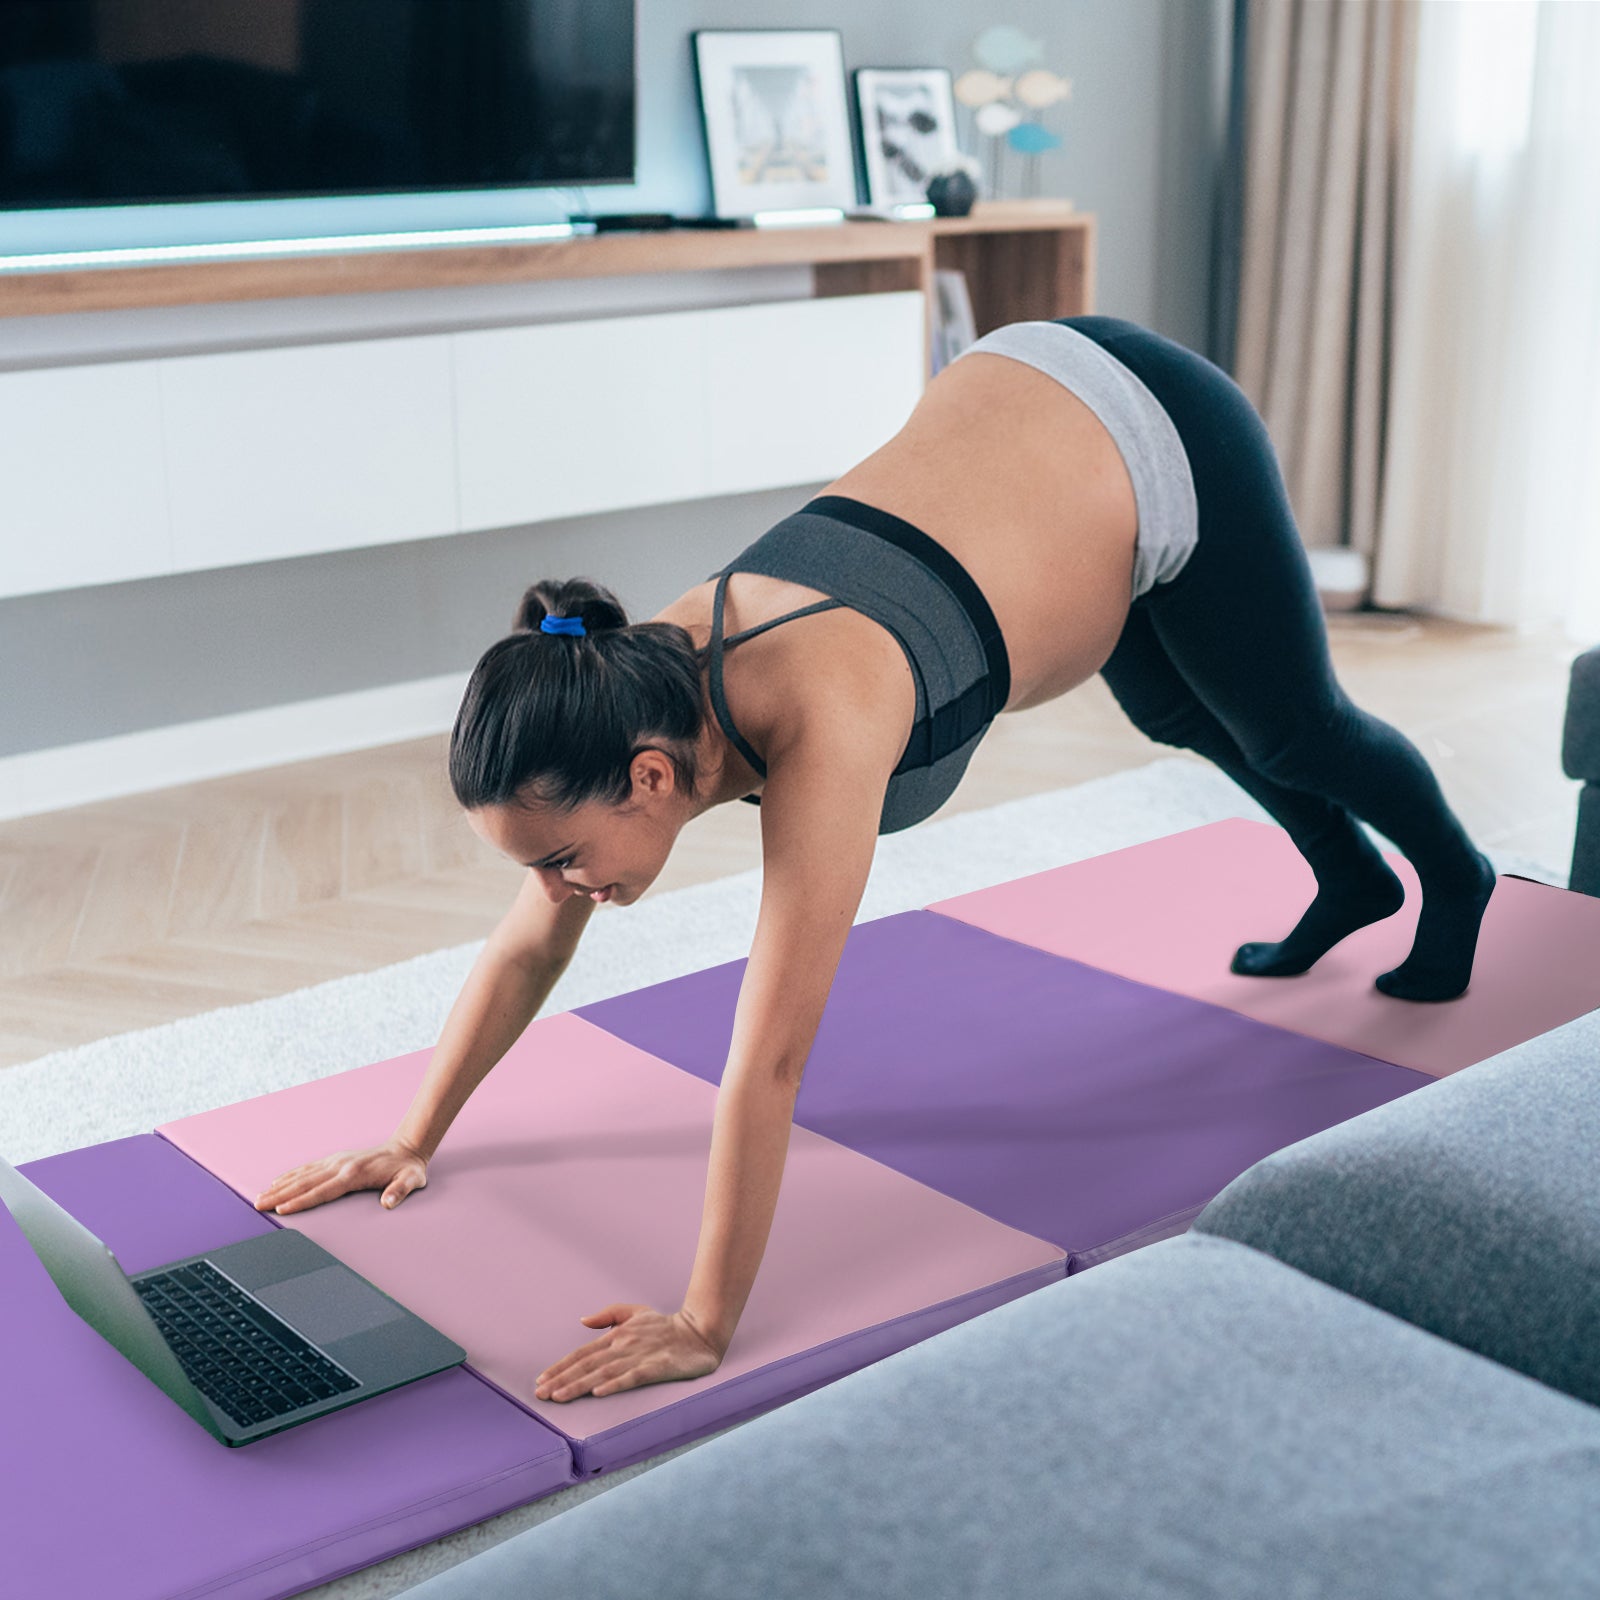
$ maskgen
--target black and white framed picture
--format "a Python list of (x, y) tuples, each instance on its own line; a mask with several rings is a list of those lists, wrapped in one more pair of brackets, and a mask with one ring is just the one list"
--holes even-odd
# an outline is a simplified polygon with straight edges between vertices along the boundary
[(823, 207), (851, 210), (857, 205), (855, 167), (840, 33), (836, 30), (698, 30), (691, 34), (716, 215), (745, 218), (757, 213)]
[(899, 69), (861, 68), (854, 75), (860, 119), (869, 204), (876, 207), (925, 201), (929, 180), (958, 154), (954, 99), (950, 72), (940, 68)]

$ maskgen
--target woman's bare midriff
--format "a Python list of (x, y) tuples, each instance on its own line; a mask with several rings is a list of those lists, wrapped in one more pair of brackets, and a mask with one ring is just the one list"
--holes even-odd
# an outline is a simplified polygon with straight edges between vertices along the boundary
[(1125, 623), (1131, 598), (1137, 515), (1131, 480), (1113, 439), (1089, 407), (1053, 379), (1022, 362), (975, 352), (948, 366), (933, 380), (906, 426), (892, 441), (822, 491), (849, 496), (905, 518), (949, 550), (975, 580), (996, 615), (1010, 658), (1012, 684), (1007, 709), (1021, 709), (1063, 694), (1095, 674), (1112, 652)]
[[(1012, 673), (1007, 711), (1024, 709), (1064, 694), (1094, 675), (1110, 656), (1125, 623), (1130, 603), (1137, 515), (1131, 480), (1111, 436), (1086, 404), (1045, 374), (1005, 357), (975, 352), (946, 367), (929, 385), (907, 424), (886, 445), (819, 492), (849, 496), (909, 521), (951, 552), (989, 600), (1006, 644)], [(899, 642), (874, 620), (842, 607), (763, 634), (735, 651), (756, 678), (803, 681), (810, 651), (837, 662), (844, 649), (865, 673), (881, 674), (892, 725), (910, 725), (916, 696)], [(735, 573), (727, 585), (725, 625), (729, 635), (817, 600), (821, 591), (757, 574)], [(658, 615), (686, 627), (699, 644), (709, 638), (713, 583), (692, 588)], [(784, 695), (760, 693), (752, 682), (739, 697), (730, 669), (727, 692), (737, 721), (742, 697), (754, 718), (783, 715)]]

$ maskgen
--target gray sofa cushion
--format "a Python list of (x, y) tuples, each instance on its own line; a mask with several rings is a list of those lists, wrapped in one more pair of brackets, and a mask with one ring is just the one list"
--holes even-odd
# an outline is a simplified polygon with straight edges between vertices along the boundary
[(504, 1600), (571, 1595), (587, 1600), (817, 1600), (818, 1596), (900, 1600), (1027, 1595), (1112, 1600), (1298, 1600), (1395, 1596), (1496, 1600), (1590, 1594), (1600, 1561), (1600, 1413), (1499, 1368), (1234, 1243), (1189, 1235), (1162, 1242), (1020, 1298), (752, 1421), (408, 1591), (413, 1600)]
[(1580, 795), (1569, 881), (1571, 889), (1591, 895), (1600, 895), (1600, 647), (1593, 647), (1577, 657), (1571, 666), (1562, 743), (1562, 765), (1567, 776), (1586, 780)]
[(1600, 1011), (1275, 1153), (1235, 1179), (1200, 1213), (1195, 1229), (1241, 1241), (1417, 1325), (1591, 1403), (1600, 1403)]
[(1567, 776), (1592, 782), (1600, 781), (1600, 645), (1582, 653), (1571, 664), (1563, 732), (1562, 765)]

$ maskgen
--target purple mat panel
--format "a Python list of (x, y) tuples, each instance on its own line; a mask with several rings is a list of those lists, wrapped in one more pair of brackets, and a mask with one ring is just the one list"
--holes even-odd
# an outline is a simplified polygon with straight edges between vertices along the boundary
[[(795, 1121), (1066, 1252), (1072, 1272), (1181, 1230), (1232, 1178), (1277, 1149), (1432, 1082), (1429, 1076), (1006, 940), (947, 917), (917, 910), (857, 925), (851, 932), (799, 1093)], [(721, 1081), (744, 964), (741, 960), (585, 1007), (577, 1013), (615, 1035), (714, 1084)]]
[[(231, 1449), (213, 1438), (67, 1306), (5, 1207), (0, 1206), (0, 1407), (6, 1446), (0, 1472), (5, 1534), (0, 1554), (0, 1591), (19, 1600), (169, 1600), (197, 1596), (276, 1600), (463, 1528), (574, 1482), (570, 1452), (559, 1437), (463, 1369), (453, 1369), (246, 1446)], [(162, 1138), (144, 1134), (28, 1163), (21, 1170), (103, 1239), (129, 1273), (269, 1231), (275, 1226)]]

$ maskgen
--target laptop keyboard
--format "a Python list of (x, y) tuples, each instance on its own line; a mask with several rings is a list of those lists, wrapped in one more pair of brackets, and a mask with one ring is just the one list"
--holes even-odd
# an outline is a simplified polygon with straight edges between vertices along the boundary
[(240, 1424), (249, 1426), (293, 1412), (306, 1405), (359, 1387), (359, 1382), (239, 1288), (209, 1262), (201, 1261), (142, 1279), (133, 1284), (194, 1385)]

